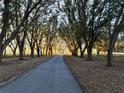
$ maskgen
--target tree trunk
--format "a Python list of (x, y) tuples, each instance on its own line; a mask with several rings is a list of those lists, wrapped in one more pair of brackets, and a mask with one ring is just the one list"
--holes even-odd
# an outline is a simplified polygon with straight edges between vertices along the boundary
[(100, 54), (100, 51), (98, 49), (97, 51), (97, 56), (101, 55)]
[(31, 50), (31, 58), (34, 58), (34, 47), (32, 45)]
[(6, 51), (7, 53), (6, 48), (3, 53), (4, 56), (8, 56), (6, 54)]
[(45, 54), (47, 57), (48, 53), (48, 46), (46, 46), (46, 52)]
[(44, 55), (43, 50), (42, 48), (38, 50), (40, 50), (40, 56), (43, 56)]
[(0, 63), (2, 63), (3, 54), (4, 48), (5, 50), (4, 46), (3, 41), (6, 41), (4, 40), (6, 36), (6, 34), (7, 33), (10, 23), (9, 25), (10, 13), (10, 9), (9, 11), (10, 5), (9, 5), (11, 1), (12, 0), (3, 0), (4, 8), (2, 14), (2, 27), (0, 33)]
[(113, 49), (114, 45), (113, 44), (115, 43), (112, 43), (112, 40), (110, 40), (107, 53), (107, 66), (112, 66), (112, 62), (111, 64), (113, 53)]
[(16, 56), (16, 50), (13, 51), (13, 56)]
[(115, 30), (111, 36), (109, 40), (108, 52), (107, 50), (108, 54), (107, 52), (107, 66), (112, 66), (112, 62), (110, 61), (112, 61), (113, 53), (114, 46), (118, 36), (119, 30)]
[(25, 46), (25, 41), (27, 34), (27, 30), (24, 31), (24, 35), (21, 41), (18, 35), (17, 42), (19, 46), (19, 51), (20, 53), (19, 58), (20, 60), (24, 60), (23, 57), (25, 55), (24, 44)]
[(0, 64), (4, 63), (2, 62), (3, 54), (3, 50), (4, 49), (0, 48)]
[(108, 49), (107, 58), (107, 66), (112, 66), (111, 59), (112, 61), (112, 55), (113, 57), (112, 50), (114, 49), (110, 48)]
[(53, 49), (51, 45), (50, 48), (50, 55), (53, 55)]
[(37, 57), (40, 57), (40, 52), (38, 48), (37, 53)]
[(93, 47), (89, 46), (87, 48), (87, 60), (92, 60), (92, 48)]
[(19, 46), (19, 60), (24, 60), (23, 55), (24, 50), (24, 46), (20, 45), (22, 46)]
[(37, 52), (37, 57), (40, 57), (40, 48), (38, 46), (36, 50)]
[(77, 51), (77, 49), (75, 49), (70, 52), (72, 52), (72, 56), (78, 56)]
[(80, 57), (83, 58), (84, 57), (84, 53), (86, 49), (86, 45), (82, 51), (82, 47), (80, 45)]

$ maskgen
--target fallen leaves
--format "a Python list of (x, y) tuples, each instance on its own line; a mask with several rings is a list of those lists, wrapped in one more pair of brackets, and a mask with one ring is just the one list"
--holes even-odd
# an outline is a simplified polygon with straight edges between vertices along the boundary
[(10, 79), (13, 78), (13, 77), (23, 73), (32, 69), (38, 65), (42, 63), (46, 60), (52, 57), (49, 57), (51, 56), (47, 57), (43, 57), (35, 58), (32, 59), (28, 57), (29, 58), (26, 57), (27, 60), (23, 60), (21, 61), (17, 59), (19, 58), (8, 58), (4, 59), (4, 64), (2, 65), (0, 65), (0, 83)]
[(81, 87), (85, 89), (86, 93), (124, 93), (124, 63), (122, 62), (119, 63), (115, 62), (113, 67), (109, 67), (105, 66), (105, 62), (103, 62), (93, 61), (89, 62), (83, 59), (74, 57), (67, 57), (66, 55), (65, 60), (66, 62), (73, 73), (79, 82), (81, 86)]

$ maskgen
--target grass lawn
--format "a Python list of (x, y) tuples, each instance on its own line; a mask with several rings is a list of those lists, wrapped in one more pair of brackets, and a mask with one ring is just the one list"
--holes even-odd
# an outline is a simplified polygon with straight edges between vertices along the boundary
[(13, 57), (15, 58), (5, 58), (3, 59), (4, 63), (1, 65), (0, 66), (0, 83), (1, 83), (17, 76), (23, 74), (23, 73), (28, 71), (32, 69), (38, 65), (51, 58), (51, 56), (47, 56), (45, 57), (46, 56), (42, 57), (36, 58), (25, 57), (25, 60), (21, 61), (17, 59), (19, 58)]
[(107, 67), (106, 64), (105, 56), (95, 56), (93, 61), (86, 61), (86, 59), (82, 59), (77, 57), (65, 56), (64, 58), (69, 67), (74, 75), (78, 81), (80, 85), (85, 92), (86, 93), (124, 93), (124, 57), (122, 56), (118, 56), (114, 57), (113, 64), (113, 66), (111, 67)]

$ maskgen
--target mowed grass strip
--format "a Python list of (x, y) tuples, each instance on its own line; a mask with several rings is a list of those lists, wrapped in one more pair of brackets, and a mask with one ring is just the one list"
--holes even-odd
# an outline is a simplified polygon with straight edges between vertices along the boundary
[(53, 57), (51, 56), (47, 56), (45, 57), (33, 58), (25, 57), (25, 60), (18, 60), (18, 58), (8, 58), (4, 59), (3, 65), (2, 63), (0, 66), (0, 83), (2, 83), (12, 78), (22, 74), (25, 72), (26, 72), (32, 69), (42, 63), (51, 58)]
[(66, 56), (64, 57), (65, 61), (78, 81), (81, 86), (84, 91), (85, 89), (85, 93), (124, 93), (124, 57), (118, 57), (120, 56), (114, 57), (115, 60), (113, 62), (113, 66), (111, 67), (107, 67), (106, 64), (105, 57), (95, 57), (94, 61), (86, 61), (86, 59), (82, 59), (77, 57)]

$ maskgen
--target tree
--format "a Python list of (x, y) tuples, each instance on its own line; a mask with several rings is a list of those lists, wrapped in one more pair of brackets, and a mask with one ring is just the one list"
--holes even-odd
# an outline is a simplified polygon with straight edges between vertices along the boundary
[(83, 40), (81, 34), (81, 28), (77, 18), (76, 11), (77, 13), (76, 9), (75, 4), (72, 4), (74, 3), (70, 0), (65, 0), (65, 2), (64, 0), (65, 4), (63, 9), (61, 9), (59, 5), (61, 4), (58, 4), (60, 12), (61, 10), (63, 14), (64, 13), (66, 15), (62, 16), (61, 20), (62, 19), (61, 25), (62, 24), (61, 26), (60, 24), (60, 31), (61, 29), (60, 33), (60, 36), (63, 38), (67, 45), (69, 49), (72, 53), (73, 56), (77, 56), (78, 54), (78, 50), (80, 47), (81, 57), (83, 56), (82, 45)]
[(83, 35), (84, 35), (83, 38), (86, 44), (88, 57), (87, 59), (90, 60), (92, 60), (92, 50), (94, 45), (97, 40), (98, 37), (101, 32), (101, 28), (108, 22), (108, 17), (107, 13), (108, 9), (106, 8), (107, 4), (106, 0), (93, 0), (92, 3), (90, 1), (86, 0), (83, 3), (83, 0), (80, 1), (79, 0), (77, 4), (78, 8), (78, 13), (80, 21), (81, 22)]
[(99, 35), (101, 31), (101, 28), (107, 23), (108, 19), (107, 17), (108, 17), (107, 13), (108, 9), (106, 8), (107, 4), (106, 0), (93, 0), (92, 2), (89, 0), (66, 0), (64, 1), (65, 3), (64, 8), (63, 10), (66, 15), (68, 22), (68, 24), (70, 28), (74, 34), (75, 35), (76, 35), (75, 41), (76, 41), (79, 47), (81, 52), (81, 56), (83, 55), (84, 51), (83, 51), (82, 50), (82, 46), (83, 42), (85, 42), (85, 46), (84, 50), (87, 48), (87, 50), (88, 58), (86, 59), (91, 60), (92, 58), (92, 50), (95, 43), (96, 42)]
[(10, 42), (8, 46), (10, 47), (13, 53), (13, 56), (16, 56), (16, 52), (18, 47), (18, 45), (16, 41), (17, 40), (12, 40), (14, 41)]
[(108, 51), (107, 56), (107, 65), (110, 66), (113, 64), (111, 62), (112, 58), (112, 54), (114, 46), (118, 36), (119, 32), (123, 30), (124, 26), (124, 1), (120, 0), (116, 1), (116, 0), (115, 1), (111, 1), (107, 2), (109, 3), (109, 13), (108, 11), (109, 18), (108, 16), (109, 21), (106, 27), (107, 28), (109, 33), (108, 32), (109, 38), (108, 49), (107, 53)]
[(57, 15), (52, 15), (49, 19), (48, 28), (46, 36), (46, 55), (52, 55), (53, 53), (53, 44), (52, 43), (54, 39), (56, 36), (57, 22)]
[(61, 25), (59, 29), (59, 33), (60, 37), (64, 40), (69, 50), (72, 54), (73, 56), (77, 56), (78, 54), (77, 55), (78, 51), (78, 42), (77, 44), (75, 33), (73, 33), (73, 31), (68, 27), (70, 26)]
[(4, 8), (2, 16), (3, 19), (2, 20), (3, 24), (1, 33), (0, 34), (0, 63), (2, 63), (3, 52), (4, 50), (4, 45), (3, 47), (4, 41), (3, 43), (5, 36), (6, 38), (6, 33), (9, 28), (9, 24), (10, 10), (9, 11), (11, 0), (5, 0), (3, 1), (4, 3)]
[[(34, 21), (29, 19), (29, 17), (33, 14), (31, 13), (35, 10), (39, 10), (40, 9), (38, 8), (42, 6), (41, 10), (44, 10), (52, 4), (55, 3), (55, 0), (46, 0), (48, 1), (40, 0), (19, 0), (21, 1), (13, 0), (14, 1), (8, 0), (3, 0), (3, 3), (2, 3), (4, 7), (3, 6), (2, 17), (2, 29), (0, 35), (0, 62), (2, 63), (3, 52), (4, 50), (12, 40), (16, 38), (20, 33), (24, 33), (25, 36), (23, 37), (27, 36), (25, 35), (27, 32), (26, 33), (27, 29), (27, 23), (28, 25), (31, 21), (32, 22)], [(11, 29), (12, 31), (9, 37), (5, 40), (6, 34), (6, 32), (9, 27), (11, 22), (9, 21), (12, 21), (13, 18), (14, 23), (16, 26), (12, 29)], [(25, 38), (23, 38), (22, 41), (25, 41)], [(21, 43), (24, 44), (24, 43), (25, 42)], [(28, 26), (30, 26), (29, 24)]]
[[(25, 22), (22, 27), (23, 29), (21, 30), (24, 30), (20, 36), (19, 34), (17, 38), (16, 38), (18, 43), (20, 55), (20, 59), (23, 60), (24, 47), (25, 43), (25, 42), (27, 35), (28, 32), (27, 32), (30, 27), (34, 21), (35, 24), (37, 20), (40, 16), (41, 16), (44, 11), (44, 9), (42, 10), (43, 7), (45, 7), (45, 8), (49, 6), (46, 4), (45, 3), (47, 2), (41, 2), (44, 4), (39, 4), (39, 6), (32, 11), (31, 16), (29, 16), (29, 17)], [(34, 49), (35, 48), (31, 47), (31, 54), (33, 58)], [(32, 4), (29, 4), (29, 8), (30, 6)]]
[(43, 24), (38, 24), (36, 21), (29, 30), (27, 38), (30, 48), (31, 52), (31, 56), (33, 59), (34, 55), (34, 51), (36, 48), (37, 53), (37, 57), (38, 57), (43, 54), (39, 52), (42, 52), (41, 43), (44, 43), (41, 41), (45, 38), (45, 34), (47, 31), (46, 32), (47, 28), (44, 28), (46, 27), (41, 25)]
[(38, 30), (37, 33), (36, 46), (36, 48), (35, 48), (37, 52), (37, 57), (44, 55), (43, 54), (43, 47), (45, 44), (45, 40), (43, 40), (47, 37), (45, 37), (46, 35), (44, 34), (46, 34), (48, 29), (47, 26), (43, 25), (41, 25)]

